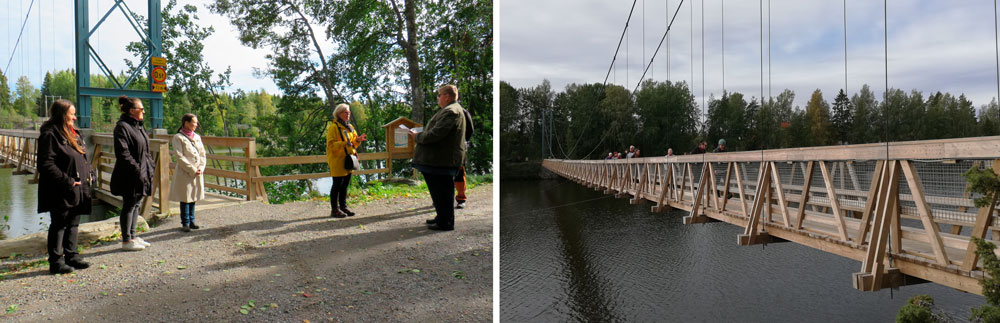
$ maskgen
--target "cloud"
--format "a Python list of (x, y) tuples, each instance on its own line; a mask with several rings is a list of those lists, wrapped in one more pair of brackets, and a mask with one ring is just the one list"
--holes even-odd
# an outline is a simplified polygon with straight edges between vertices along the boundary
[[(45, 71), (69, 69), (75, 68), (74, 27), (74, 7), (72, 2), (61, 0), (36, 0), (29, 17), (18, 50), (14, 53), (10, 69), (4, 71), (8, 78), (15, 79), (21, 75), (26, 75), (36, 87), (40, 87)], [(188, 0), (178, 0), (178, 9), (186, 4), (197, 5), (201, 26), (212, 25), (216, 32), (206, 40), (203, 54), (208, 65), (218, 73), (225, 71), (227, 65), (232, 67), (232, 87), (226, 90), (242, 89), (248, 91), (264, 89), (271, 93), (281, 93), (270, 79), (258, 79), (253, 76), (253, 68), (264, 68), (268, 65), (265, 56), (269, 50), (254, 50), (239, 43), (237, 34), (227, 18), (214, 14), (208, 10), (204, 1)], [(124, 59), (139, 60), (123, 49), (129, 41), (137, 41), (139, 37), (120, 11), (115, 10), (92, 36), (91, 44), (111, 70), (116, 73), (125, 70)], [(15, 42), (31, 0), (8, 0), (0, 5), (0, 10), (6, 10), (0, 17), (5, 20), (0, 23), (0, 53), (2, 68), (11, 56)], [(93, 28), (115, 1), (113, 0), (89, 0), (89, 20)], [(148, 10), (146, 1), (128, 1), (127, 4), (132, 11), (146, 17)], [(94, 76), (102, 73), (93, 59), (90, 68)]]
[[(760, 97), (762, 72), (765, 93), (776, 95), (786, 88), (798, 93), (795, 104), (804, 106), (812, 90), (821, 89), (829, 102), (844, 85), (844, 1), (795, 1), (785, 0), (725, 2), (725, 62), (722, 55), (723, 9), (719, 0), (685, 1), (674, 22), (670, 37), (670, 76), (672, 80), (691, 82), (699, 103), (701, 94), (719, 96), (723, 89), (723, 63), (726, 90), (743, 92), (749, 96)], [(982, 2), (891, 1), (885, 14), (882, 1), (846, 1), (847, 23), (847, 87), (851, 94), (867, 83), (876, 94), (884, 92), (886, 75), (884, 15), (888, 16), (888, 78), (890, 87), (925, 92), (946, 91), (956, 95), (963, 93), (977, 105), (987, 104), (996, 95), (996, 54), (994, 46), (993, 4)], [(531, 87), (548, 78), (556, 90), (563, 90), (567, 84), (602, 82), (610, 63), (633, 1), (576, 1), (571, 4), (552, 0), (504, 0), (500, 7), (499, 78), (517, 87)], [(639, 1), (632, 16), (627, 42), (623, 42), (610, 82), (630, 88), (635, 87), (666, 26), (666, 1)], [(666, 49), (662, 47), (646, 78), (666, 80)], [(770, 5), (770, 65), (768, 55), (768, 1)], [(669, 0), (671, 15), (679, 1)], [(704, 8), (704, 26), (702, 30), (702, 4)]]

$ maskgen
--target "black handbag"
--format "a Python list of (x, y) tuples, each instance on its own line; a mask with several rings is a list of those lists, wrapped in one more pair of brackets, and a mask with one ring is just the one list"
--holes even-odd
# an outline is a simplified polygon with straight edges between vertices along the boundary
[(350, 154), (346, 148), (346, 144), (350, 144), (346, 140), (346, 135), (345, 137), (344, 132), (340, 132), (342, 139), (345, 143), (345, 155), (344, 166), (345, 170), (360, 170), (360, 163), (356, 154)]

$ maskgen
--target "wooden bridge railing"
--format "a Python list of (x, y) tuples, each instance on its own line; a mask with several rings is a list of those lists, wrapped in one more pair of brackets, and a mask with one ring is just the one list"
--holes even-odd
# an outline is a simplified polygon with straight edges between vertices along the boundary
[(37, 182), (36, 158), (37, 148), (37, 139), (39, 135), (37, 131), (21, 130), (0, 130), (0, 167), (15, 168), (14, 173), (17, 174), (36, 173), (35, 177), (30, 181), (33, 183)]
[[(326, 155), (279, 157), (257, 157), (255, 138), (215, 137), (203, 136), (202, 140), (208, 151), (208, 167), (206, 167), (206, 187), (214, 190), (243, 196), (247, 200), (267, 200), (267, 196), (263, 183), (278, 181), (322, 178), (330, 176), (328, 172), (263, 176), (260, 171), (260, 166), (319, 164), (326, 164)], [(7, 167), (17, 167), (16, 173), (35, 173), (34, 181), (38, 181), (35, 166), (38, 132), (25, 130), (0, 130), (0, 165)], [(154, 135), (150, 141), (150, 151), (156, 163), (153, 198), (146, 199), (142, 207), (143, 215), (149, 215), (155, 206), (158, 215), (164, 215), (169, 212), (169, 203), (165, 204), (161, 201), (169, 201), (170, 180), (174, 166), (172, 158), (161, 159), (161, 156), (170, 156), (169, 147), (170, 135)], [(90, 152), (91, 163), (97, 172), (96, 198), (117, 206), (121, 206), (121, 199), (110, 194), (110, 180), (115, 160), (112, 135), (107, 133), (93, 134), (88, 140), (94, 147)], [(391, 158), (401, 156), (392, 156), (387, 152), (359, 153), (359, 160), (386, 160), (383, 168), (369, 169), (353, 172), (360, 175), (382, 173), (390, 173)]]
[(961, 174), (972, 167), (1000, 172), (1000, 137), (973, 138), (741, 152), (715, 154), (591, 161), (545, 160), (542, 166), (560, 175), (608, 194), (630, 198), (633, 204), (645, 200), (654, 201), (653, 212), (674, 208), (686, 211), (685, 224), (722, 221), (743, 227), (745, 232), (737, 237), (737, 244), (746, 245), (782, 241), (791, 241), (862, 262), (862, 270), (852, 276), (855, 288), (868, 291), (915, 283), (921, 280), (931, 281), (972, 293), (983, 294), (978, 281), (983, 275), (971, 236), (981, 238), (1000, 244), (1000, 229), (996, 213), (997, 196), (988, 207), (974, 207)]

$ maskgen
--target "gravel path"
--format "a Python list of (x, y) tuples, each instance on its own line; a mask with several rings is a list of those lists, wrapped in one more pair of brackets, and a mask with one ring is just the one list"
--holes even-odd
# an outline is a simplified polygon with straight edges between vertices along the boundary
[[(188, 233), (179, 231), (179, 217), (171, 217), (150, 231), (139, 235), (153, 245), (140, 253), (119, 251), (120, 243), (86, 249), (83, 256), (93, 267), (69, 275), (49, 276), (46, 267), (23, 270), (0, 282), (0, 321), (172, 321), (422, 321), (492, 321), (492, 252), (492, 184), (470, 189), (466, 210), (456, 210), (456, 231), (444, 232), (428, 231), (423, 222), (434, 214), (428, 195), (384, 200), (353, 207), (358, 216), (344, 219), (331, 219), (329, 204), (315, 201), (270, 205), (257, 202), (198, 212), (196, 222), (204, 228)], [(16, 305), (11, 314), (4, 310)]]

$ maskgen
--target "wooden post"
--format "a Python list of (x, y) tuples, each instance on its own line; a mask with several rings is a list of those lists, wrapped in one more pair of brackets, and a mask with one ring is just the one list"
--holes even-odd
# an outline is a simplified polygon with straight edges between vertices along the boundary
[(875, 209), (875, 217), (871, 240), (866, 253), (866, 258), (863, 264), (862, 271), (854, 274), (854, 288), (865, 291), (873, 291), (881, 289), (885, 266), (883, 262), (888, 244), (892, 209), (895, 205), (893, 201), (893, 195), (898, 195), (898, 185), (893, 185), (898, 183), (898, 165), (896, 161), (888, 161), (880, 180), (880, 187)]
[(666, 178), (664, 178), (661, 172), (661, 190), (657, 205), (651, 208), (653, 212), (661, 212), (670, 208), (666, 203), (665, 199), (668, 195), (670, 191), (675, 189), (672, 185), (673, 179), (673, 164), (671, 163), (663, 166), (667, 170)]
[(870, 220), (875, 207), (878, 196), (880, 190), (883, 189), (881, 185), (882, 181), (881, 179), (885, 173), (886, 163), (880, 159), (876, 164), (867, 196), (866, 202), (857, 235), (855, 237), (856, 241), (854, 241), (860, 245), (865, 243)]
[(773, 178), (772, 179), (774, 183), (775, 191), (777, 193), (778, 201), (781, 207), (782, 217), (783, 223), (786, 228), (791, 227), (787, 205), (788, 205), (784, 196), (783, 190), (778, 170), (776, 165), (773, 161), (769, 163), (772, 169), (771, 174)]
[(825, 161), (820, 161), (820, 167), (824, 180), (824, 182), (833, 212), (834, 221), (836, 221), (838, 232), (842, 241), (847, 242), (849, 241), (843, 216), (836, 193), (835, 189), (833, 186), (833, 179), (828, 172)]
[(738, 235), (738, 244), (743, 246), (756, 244), (766, 242), (769, 236), (763, 238), (758, 228), (762, 219), (764, 210), (767, 206), (764, 204), (770, 204), (769, 198), (770, 184), (771, 177), (769, 173), (770, 168), (766, 162), (762, 162), (754, 195), (754, 199), (752, 207), (747, 219), (747, 224), (742, 235)]
[(796, 219), (796, 224), (795, 229), (798, 230), (802, 228), (803, 221), (805, 216), (805, 209), (808, 202), (814, 166), (814, 161), (809, 161), (807, 168), (804, 172), (804, 182), (802, 192), (802, 197), (800, 201), (799, 207)]
[(248, 142), (248, 147), (244, 148), (245, 156), (245, 160), (243, 161), (245, 165), (245, 171), (247, 175), (247, 179), (245, 182), (245, 186), (247, 194), (247, 201), (253, 201), (257, 199), (257, 191), (254, 185), (254, 177), (253, 167), (250, 166), (252, 158), (255, 158), (255, 140), (251, 138)]
[(737, 182), (737, 187), (739, 194), (741, 205), (741, 209), (744, 216), (748, 216), (748, 212), (744, 190), (745, 190), (742, 180), (741, 172), (738, 161), (733, 163), (734, 172), (736, 176)]

